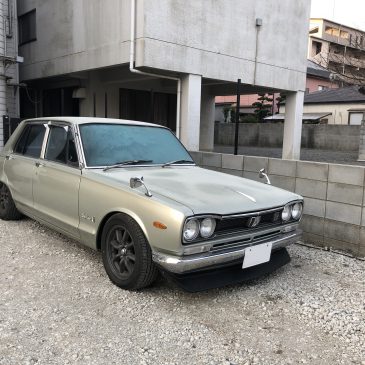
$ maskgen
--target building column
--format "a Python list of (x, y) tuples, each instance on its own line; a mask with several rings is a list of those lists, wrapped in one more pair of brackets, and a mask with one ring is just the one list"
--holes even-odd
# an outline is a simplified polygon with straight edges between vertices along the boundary
[(360, 131), (359, 150), (358, 161), (364, 162), (365, 160), (365, 113), (364, 111), (361, 123)]
[[(7, 115), (6, 104), (6, 81), (4, 73), (5, 72), (4, 65), (4, 60), (3, 57), (0, 61), (0, 151), (4, 144), (3, 115)], [(3, 2), (4, 1), (0, 0), (0, 55), (4, 55), (5, 51), (6, 36), (4, 33), (4, 27), (3, 6)]]
[(296, 91), (298, 92), (288, 93), (286, 97), (285, 110), (284, 134), (283, 139), (283, 147), (282, 158), (285, 159), (299, 160), (300, 158), (301, 139), (303, 111), (304, 95), (304, 91)]
[(212, 152), (214, 148), (214, 137), (215, 115), (215, 96), (211, 95), (206, 92), (202, 92), (201, 99), (201, 108), (200, 131), (200, 150)]
[(199, 151), (200, 129), (201, 96), (201, 76), (189, 74), (182, 77), (181, 94), (181, 106), (180, 129), (180, 140), (189, 151)]

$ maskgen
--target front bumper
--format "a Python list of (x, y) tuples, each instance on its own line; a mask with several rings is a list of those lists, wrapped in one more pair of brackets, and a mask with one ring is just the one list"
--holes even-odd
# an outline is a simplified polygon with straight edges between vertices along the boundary
[[(159, 252), (153, 252), (153, 261), (163, 269), (171, 273), (178, 274), (182, 274), (203, 269), (208, 269), (236, 262), (239, 260), (243, 260), (246, 248), (247, 248), (253, 245), (248, 245), (241, 249), (220, 253), (215, 253), (209, 252), (197, 255), (179, 257)], [(262, 240), (254, 244), (272, 243), (272, 250), (274, 251), (287, 246), (300, 240), (303, 232), (299, 229), (296, 230), (289, 233), (283, 234), (273, 239)]]

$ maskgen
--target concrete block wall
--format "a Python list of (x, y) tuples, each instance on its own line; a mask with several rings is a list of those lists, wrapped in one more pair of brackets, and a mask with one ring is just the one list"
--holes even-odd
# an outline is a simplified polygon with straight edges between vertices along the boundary
[[(356, 125), (319, 125), (304, 124), (302, 128), (301, 146), (304, 148), (310, 148), (334, 150), (347, 151), (357, 151), (359, 148), (359, 142), (360, 126)], [(282, 147), (283, 143), (283, 123), (241, 123), (239, 127), (239, 146)], [(232, 146), (234, 143), (234, 135), (235, 123), (215, 123), (214, 139), (215, 144)]]
[(258, 177), (258, 171), (262, 168), (266, 168), (273, 185), (299, 194), (304, 197), (304, 213), (301, 223), (301, 227), (304, 232), (304, 241), (322, 247), (329, 247), (347, 252), (355, 256), (365, 257), (365, 211), (364, 190), (365, 168), (360, 166), (341, 165), (324, 163), (286, 160), (262, 157), (223, 154), (204, 152), (190, 152), (198, 166), (262, 182), (264, 181)]

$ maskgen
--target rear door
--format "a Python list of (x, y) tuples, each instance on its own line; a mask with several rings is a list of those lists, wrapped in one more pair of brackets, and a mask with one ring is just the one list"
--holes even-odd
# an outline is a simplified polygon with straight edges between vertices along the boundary
[(33, 185), (34, 207), (39, 217), (68, 234), (73, 236), (79, 239), (79, 218), (78, 199), (81, 174), (81, 170), (79, 166), (74, 137), (71, 127), (65, 124), (56, 123), (48, 125), (47, 140), (43, 160), (36, 168)]
[(40, 162), (40, 158), (43, 145), (46, 128), (46, 124), (38, 122), (39, 123), (26, 124), (15, 146), (13, 153), (7, 155), (4, 166), (4, 170), (8, 180), (8, 186), (11, 192), (13, 198), (19, 208), (25, 212), (33, 213), (33, 179), (36, 168), (36, 164)]

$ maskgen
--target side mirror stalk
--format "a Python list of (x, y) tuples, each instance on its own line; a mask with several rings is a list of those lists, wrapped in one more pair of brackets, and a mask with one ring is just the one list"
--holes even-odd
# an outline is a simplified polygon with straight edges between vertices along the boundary
[(130, 187), (133, 189), (143, 186), (144, 187), (146, 191), (145, 195), (148, 197), (152, 197), (152, 195), (151, 193), (144, 183), (143, 177), (140, 178), (136, 177), (135, 177), (130, 179)]
[(269, 178), (265, 168), (264, 168), (260, 170), (259, 171), (259, 178), (265, 178), (266, 180), (266, 182), (264, 183), (271, 185), (271, 182)]

